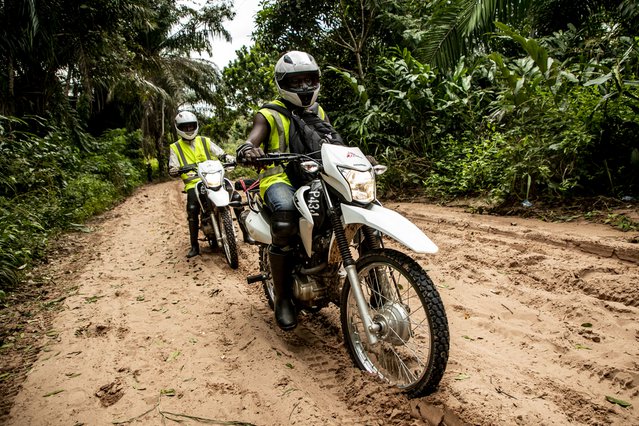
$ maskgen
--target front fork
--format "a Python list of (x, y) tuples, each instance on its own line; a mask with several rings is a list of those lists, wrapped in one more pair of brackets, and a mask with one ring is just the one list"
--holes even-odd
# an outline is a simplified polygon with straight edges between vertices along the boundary
[(203, 197), (197, 201), (201, 202), (200, 203), (202, 214), (208, 214), (218, 247), (222, 247), (222, 236), (217, 218), (216, 211), (217, 208), (214, 204), (208, 197), (206, 187), (202, 186), (204, 189), (203, 191), (198, 188), (201, 192), (199, 192), (198, 197)]
[(219, 225), (218, 221), (214, 212), (215, 211), (215, 207), (211, 208), (211, 212), (210, 216), (215, 235), (218, 247), (222, 247), (222, 236)]
[(338, 208), (333, 206), (327, 189), (323, 181), (322, 184), (328, 208), (328, 212), (337, 244), (342, 258), (347, 277), (350, 283), (359, 313), (364, 325), (365, 332), (369, 342), (372, 346), (378, 342), (377, 333), (381, 332), (381, 324), (373, 322), (368, 309), (368, 303), (365, 298), (360, 284), (355, 261), (352, 256), (341, 219), (341, 215)]
[[(210, 199), (208, 195), (208, 190), (202, 182), (198, 182), (197, 187), (198, 197), (202, 197), (199, 201), (203, 212), (209, 212), (209, 215), (218, 247), (223, 247), (223, 238), (218, 219), (219, 215), (218, 209), (229, 207), (218, 207), (213, 200)], [(230, 193), (229, 198), (232, 198), (232, 190), (228, 190), (231, 182), (225, 179), (224, 189)]]

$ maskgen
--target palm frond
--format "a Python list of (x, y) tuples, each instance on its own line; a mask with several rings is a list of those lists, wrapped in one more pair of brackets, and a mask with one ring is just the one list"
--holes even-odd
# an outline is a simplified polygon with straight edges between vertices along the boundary
[(424, 62), (433, 64), (444, 68), (453, 62), (455, 58), (461, 56), (463, 51), (462, 37), (458, 20), (460, 8), (457, 2), (450, 2), (443, 0), (439, 0), (435, 8), (435, 12), (427, 23), (427, 34), (422, 39), (426, 41), (417, 50), (418, 55), (422, 57)]
[(521, 20), (525, 17), (533, 0), (437, 0), (434, 4), (433, 15), (426, 25), (428, 29), (425, 43), (422, 47), (423, 56), (426, 62), (431, 63), (441, 68), (447, 69), (455, 65), (461, 56), (467, 55), (483, 43), (485, 34), (493, 30), (495, 21), (510, 22)]

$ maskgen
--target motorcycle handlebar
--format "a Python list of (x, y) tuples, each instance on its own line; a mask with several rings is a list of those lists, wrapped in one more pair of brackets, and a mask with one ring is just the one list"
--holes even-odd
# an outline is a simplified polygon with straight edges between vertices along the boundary
[(250, 161), (245, 158), (241, 157), (237, 157), (237, 162), (241, 164), (267, 165), (271, 164), (275, 164), (277, 165), (288, 162), (301, 159), (306, 159), (313, 160), (309, 156), (304, 154), (286, 153), (268, 153), (261, 157), (251, 159)]
[[(197, 165), (195, 164), (191, 164), (179, 168), (177, 173), (182, 174), (187, 173), (191, 171), (197, 171)], [(238, 164), (235, 160), (231, 162), (221, 162), (223, 167), (225, 168), (234, 167)]]
[(197, 171), (197, 166), (195, 165), (188, 165), (179, 168), (178, 171), (179, 174), (183, 174), (187, 173), (191, 171)]

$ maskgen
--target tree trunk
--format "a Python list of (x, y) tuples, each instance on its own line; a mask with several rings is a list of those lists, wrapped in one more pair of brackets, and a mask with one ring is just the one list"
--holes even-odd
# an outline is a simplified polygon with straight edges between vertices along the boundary
[(159, 137), (156, 138), (156, 157), (158, 161), (158, 172), (159, 176), (163, 177), (167, 176), (167, 163), (168, 159), (166, 158), (164, 149), (165, 149), (163, 142), (165, 135), (164, 136), (165, 124), (165, 100), (162, 98), (160, 133)]

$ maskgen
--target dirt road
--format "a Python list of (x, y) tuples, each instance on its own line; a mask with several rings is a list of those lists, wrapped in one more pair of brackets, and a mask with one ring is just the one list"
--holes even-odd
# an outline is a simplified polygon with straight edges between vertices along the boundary
[[(145, 186), (132, 197), (90, 225), (92, 232), (72, 234), (51, 262), (38, 272), (47, 279), (40, 304), (46, 308), (36, 315), (22, 313), (24, 324), (1, 354), (3, 378), (13, 374), (23, 384), (15, 397), (9, 390), (1, 423), (12, 425), (172, 424), (176, 419), (188, 424), (322, 425), (424, 425), (428, 424), (527, 425), (534, 424), (639, 425), (639, 236), (600, 225), (581, 223), (556, 224), (518, 218), (472, 215), (456, 209), (419, 204), (386, 203), (412, 219), (440, 248), (439, 254), (417, 256), (438, 287), (447, 311), (451, 340), (449, 364), (438, 393), (414, 401), (354, 368), (344, 348), (334, 310), (302, 319), (299, 328), (287, 334), (276, 328), (259, 285), (248, 286), (244, 277), (257, 272), (257, 248), (240, 243), (240, 269), (231, 270), (219, 254), (203, 249), (203, 255), (187, 261), (188, 232), (179, 181)], [(31, 335), (33, 343), (22, 359), (7, 356), (9, 346), (16, 348)], [(21, 315), (3, 311), (3, 321), (19, 321)]]

